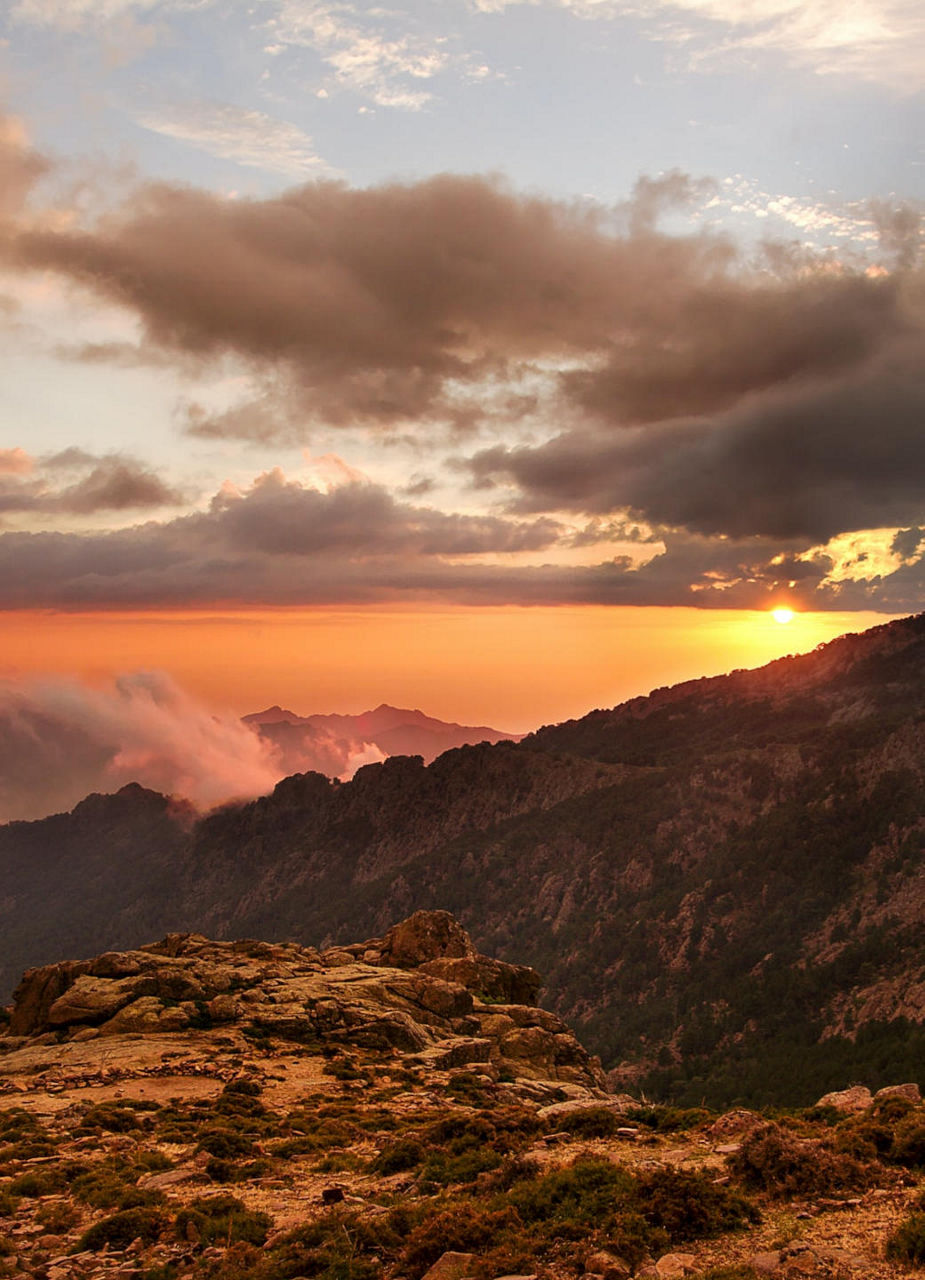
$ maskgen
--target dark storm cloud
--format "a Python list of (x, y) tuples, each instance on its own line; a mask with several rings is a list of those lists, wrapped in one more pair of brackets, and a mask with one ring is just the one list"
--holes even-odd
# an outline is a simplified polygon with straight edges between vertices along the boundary
[(722, 416), (681, 420), (615, 433), (570, 432), (536, 448), (493, 448), (477, 454), (469, 464), (478, 484), (506, 481), (518, 486), (517, 508), (530, 511), (559, 510), (602, 513), (623, 509), (653, 524), (739, 538), (753, 534), (814, 544), (843, 531), (911, 524), (925, 514), (925, 363), (909, 360), (864, 374), (753, 398)]

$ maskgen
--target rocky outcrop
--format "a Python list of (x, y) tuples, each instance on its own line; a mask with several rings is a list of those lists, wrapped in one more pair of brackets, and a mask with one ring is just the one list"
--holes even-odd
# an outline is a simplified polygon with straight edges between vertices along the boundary
[(418, 912), (393, 927), (380, 939), (322, 952), (292, 943), (272, 944), (256, 941), (214, 942), (198, 934), (171, 934), (159, 942), (131, 951), (106, 953), (93, 960), (62, 963), (28, 971), (15, 992), (9, 1032), (15, 1038), (141, 1035), (239, 1025), (257, 1034), (308, 1044), (356, 1046), (369, 1050), (407, 1054), (418, 1065), (440, 1070), (476, 1064), (523, 1079), (561, 1081), (597, 1088), (603, 1084), (600, 1068), (557, 1016), (532, 1006), (541, 981), (535, 971), (479, 955), (461, 924), (448, 912)]

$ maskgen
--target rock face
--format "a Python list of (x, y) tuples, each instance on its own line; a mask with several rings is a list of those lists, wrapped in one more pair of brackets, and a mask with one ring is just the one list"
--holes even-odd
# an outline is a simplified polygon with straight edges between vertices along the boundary
[(126, 952), (109, 952), (91, 960), (56, 964), (27, 971), (15, 993), (9, 1035), (27, 1038), (55, 1033), (69, 1037), (161, 1034), (222, 1024), (244, 1024), (255, 1032), (303, 1043), (333, 1043), (409, 1054), (417, 1064), (439, 1070), (479, 1063), (519, 1078), (568, 1082), (596, 1089), (604, 1083), (600, 1069), (559, 1018), (532, 1005), (541, 981), (535, 971), (479, 955), (466, 932), (450, 913), (420, 911), (388, 930), (382, 938), (322, 952), (290, 943), (216, 942), (197, 934), (172, 934), (157, 943)]

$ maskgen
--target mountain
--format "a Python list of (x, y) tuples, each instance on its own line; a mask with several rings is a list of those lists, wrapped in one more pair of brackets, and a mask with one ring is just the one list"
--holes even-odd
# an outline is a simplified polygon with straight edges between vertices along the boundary
[(395, 755), (420, 755), (427, 765), (446, 750), (482, 742), (496, 743), (503, 740), (519, 741), (523, 735), (510, 734), (485, 726), (466, 726), (429, 717), (420, 711), (397, 708), (382, 704), (373, 710), (356, 715), (322, 714), (300, 716), (277, 705), (242, 718), (265, 740), (273, 745), (281, 770), (287, 774), (310, 771), (320, 772), (329, 777), (350, 778), (359, 766)]
[(722, 677), (693, 681), (509, 742), (455, 748), (425, 767), (421, 759), (393, 757), (340, 784), (310, 773), (284, 779), (271, 795), (197, 820), (141, 789), (87, 802), (68, 816), (0, 828), (1, 924), (6, 989), (21, 966), (112, 946), (130, 946), (167, 929), (196, 929), (223, 939), (244, 934), (328, 945), (383, 930), (390, 921), (417, 909), (446, 908), (459, 917), (483, 951), (528, 962), (546, 975), (545, 1006), (571, 1021), (618, 1082), (679, 1102), (806, 1102), (854, 1077), (876, 1086), (921, 1077), (925, 1042), (925, 614), (831, 642), (812, 653)]
[(1, 1273), (12, 1280), (425, 1280), (598, 1277), (602, 1280), (794, 1280), (890, 1280), (921, 1259), (921, 1168), (925, 1154), (925, 1113), (919, 1089), (907, 1081), (877, 1092), (860, 1085), (820, 1098), (813, 1111), (772, 1121), (742, 1108), (723, 1115), (651, 1105), (605, 1089), (599, 1066), (560, 1019), (535, 1005), (539, 973), (479, 953), (460, 923), (447, 913), (421, 911), (367, 940), (327, 949), (174, 933), (158, 942), (31, 970), (18, 987), (7, 1027), (0, 1027)]

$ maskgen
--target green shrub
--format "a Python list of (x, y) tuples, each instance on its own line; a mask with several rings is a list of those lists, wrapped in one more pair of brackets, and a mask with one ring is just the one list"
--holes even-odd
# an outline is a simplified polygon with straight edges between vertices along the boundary
[(200, 1132), (196, 1150), (205, 1152), (212, 1156), (225, 1159), (254, 1154), (256, 1150), (254, 1140), (232, 1129), (215, 1127)]
[(245, 1182), (265, 1175), (271, 1167), (269, 1162), (265, 1160), (255, 1160), (243, 1165), (211, 1156), (205, 1167), (205, 1171), (208, 1177), (214, 1181), (223, 1184)]
[(424, 1161), (425, 1152), (420, 1142), (412, 1138), (403, 1138), (386, 1146), (369, 1164), (370, 1171), (386, 1176), (416, 1168)]
[(57, 1234), (63, 1234), (76, 1226), (80, 1219), (80, 1215), (73, 1205), (65, 1200), (48, 1202), (40, 1205), (36, 1213), (36, 1220), (49, 1232)]
[(751, 1133), (742, 1143), (739, 1152), (728, 1158), (729, 1167), (746, 1185), (759, 1189), (776, 1198), (822, 1195), (861, 1189), (877, 1181), (877, 1167), (842, 1152), (833, 1152), (819, 1141), (797, 1138), (774, 1123)]
[(712, 1118), (711, 1112), (703, 1108), (682, 1108), (654, 1105), (632, 1107), (624, 1113), (624, 1118), (627, 1123), (641, 1124), (661, 1132), (680, 1132), (692, 1129)]
[(259, 1246), (265, 1242), (272, 1221), (267, 1214), (249, 1210), (239, 1199), (227, 1194), (198, 1198), (176, 1215), (175, 1230), (179, 1239), (193, 1240), (205, 1246), (216, 1244), (230, 1245), (239, 1241)]
[(511, 1189), (508, 1198), (525, 1224), (573, 1221), (594, 1226), (610, 1219), (618, 1202), (632, 1195), (634, 1178), (608, 1160), (580, 1158), (567, 1167), (553, 1170), (538, 1177), (519, 1182)]
[(449, 1153), (437, 1152), (428, 1157), (420, 1172), (420, 1185), (423, 1190), (429, 1185), (444, 1186), (463, 1184), (474, 1181), (479, 1174), (493, 1170), (501, 1164), (503, 1157), (489, 1145), (482, 1147), (469, 1147), (457, 1153)]
[(253, 1098), (259, 1097), (262, 1092), (262, 1088), (255, 1081), (248, 1079), (239, 1079), (230, 1081), (226, 1084), (222, 1091), (223, 1096), (234, 1095), (240, 1095)]
[(402, 1266), (410, 1269), (413, 1275), (420, 1276), (446, 1251), (481, 1252), (500, 1242), (503, 1236), (519, 1225), (516, 1213), (509, 1207), (496, 1210), (487, 1210), (475, 1204), (456, 1204), (428, 1217), (410, 1232), (401, 1258)]
[(107, 1132), (126, 1133), (134, 1129), (151, 1127), (151, 1121), (138, 1116), (135, 1105), (130, 1106), (116, 1103), (102, 1103), (87, 1110), (81, 1118), (76, 1132), (81, 1133), (100, 1128)]
[(141, 1190), (134, 1184), (138, 1172), (125, 1161), (105, 1163), (70, 1179), (70, 1189), (78, 1199), (95, 1208), (108, 1209), (117, 1208), (123, 1210), (144, 1207), (152, 1207), (163, 1202), (165, 1198), (162, 1192), (154, 1190)]
[(4, 1190), (11, 1195), (32, 1198), (63, 1192), (67, 1187), (65, 1172), (61, 1167), (31, 1170), (20, 1175), (7, 1184)]
[(886, 1245), (886, 1256), (891, 1260), (906, 1264), (915, 1265), (925, 1264), (925, 1212), (913, 1212), (888, 1239)]
[(114, 1248), (125, 1248), (138, 1238), (148, 1245), (157, 1240), (165, 1224), (165, 1216), (161, 1210), (148, 1207), (138, 1207), (119, 1212), (94, 1224), (80, 1237), (74, 1252), (101, 1250), (108, 1245)]
[(917, 1167), (925, 1165), (925, 1115), (920, 1110), (903, 1117), (897, 1124), (894, 1132), (892, 1145), (889, 1152), (890, 1159), (906, 1167)]
[(614, 1111), (604, 1107), (595, 1107), (584, 1110), (564, 1114), (555, 1120), (555, 1128), (582, 1138), (608, 1137), (613, 1135), (623, 1122)]
[(665, 1169), (642, 1175), (637, 1182), (636, 1193), (639, 1210), (650, 1224), (664, 1229), (673, 1242), (712, 1237), (759, 1221), (759, 1215), (754, 1206), (742, 1196), (710, 1181), (704, 1174), (690, 1171)]

